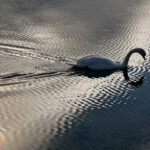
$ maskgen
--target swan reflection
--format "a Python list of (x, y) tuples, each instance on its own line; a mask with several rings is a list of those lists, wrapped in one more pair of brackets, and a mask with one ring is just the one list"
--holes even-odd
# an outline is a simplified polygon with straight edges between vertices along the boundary
[(128, 81), (128, 83), (136, 87), (138, 87), (142, 85), (143, 84), (144, 76), (141, 76), (139, 79), (135, 80), (131, 80), (129, 77), (128, 73), (128, 69), (127, 68), (123, 70), (124, 79), (127, 81)]
[(73, 72), (69, 74), (69, 76), (73, 76), (77, 75), (78, 76), (85, 76), (89, 78), (99, 78), (103, 77), (104, 78), (109, 76), (114, 73), (118, 72), (122, 72), (123, 75), (125, 80), (131, 85), (135, 86), (133, 87), (138, 87), (142, 85), (143, 84), (144, 76), (141, 77), (136, 80), (134, 80), (130, 79), (130, 78), (128, 74), (128, 68), (126, 68), (119, 70), (111, 70), (105, 71), (107, 70), (103, 71), (94, 71), (87, 69), (82, 69), (72, 68)]

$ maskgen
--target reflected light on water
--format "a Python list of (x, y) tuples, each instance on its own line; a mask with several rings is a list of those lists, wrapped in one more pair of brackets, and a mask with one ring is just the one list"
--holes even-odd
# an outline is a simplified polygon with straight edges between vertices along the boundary
[[(140, 106), (135, 104), (132, 110), (128, 109), (127, 112), (122, 112), (121, 109), (126, 110), (127, 107), (131, 107), (131, 104), (140, 99), (138, 94), (144, 86), (140, 87), (144, 81), (148, 90), (150, 85), (145, 83), (149, 81), (143, 74), (148, 66), (142, 64), (149, 64), (148, 58), (144, 63), (140, 56), (135, 54), (130, 60), (130, 65), (135, 67), (129, 67), (129, 78), (127, 72), (105, 73), (78, 72), (73, 70), (69, 72), (64, 69), (67, 62), (75, 60), (83, 56), (95, 53), (101, 54), (109, 57), (117, 61), (122, 61), (129, 50), (135, 47), (141, 47), (146, 49), (149, 43), (150, 34), (145, 34), (149, 28), (149, 15), (141, 9), (149, 6), (144, 3), (141, 7), (131, 3), (134, 7), (130, 7), (125, 1), (119, 0), (120, 4), (115, 3), (112, 5), (106, 1), (75, 1), (54, 8), (43, 6), (44, 10), (38, 4), (31, 0), (32, 13), (28, 12), (28, 6), (26, 12), (20, 12), (13, 11), (8, 13), (9, 9), (3, 5), (1, 5), (5, 11), (0, 13), (7, 15), (3, 19), (0, 24), (4, 29), (0, 31), (1, 35), (0, 44), (0, 67), (1, 71), (0, 80), (0, 114), (2, 126), (7, 129), (4, 134), (0, 131), (0, 150), (4, 150), (4, 148), (8, 150), (38, 150), (53, 149), (52, 147), (59, 138), (69, 141), (65, 136), (74, 130), (74, 124), (83, 124), (95, 110), (100, 112), (94, 114), (92, 119), (97, 117), (100, 122), (99, 128), (96, 132), (101, 134), (94, 134), (94, 140), (89, 136), (86, 140), (88, 144), (95, 145), (96, 139), (103, 139), (102, 145), (98, 145), (103, 147), (103, 142), (108, 141), (107, 137), (111, 137), (115, 133), (122, 129), (120, 125), (114, 124), (119, 118), (126, 119), (124, 126), (129, 128), (128, 132), (124, 131), (125, 136), (118, 135), (119, 139), (124, 140), (126, 135), (127, 140), (119, 144), (115, 141), (110, 140), (109, 149), (119, 145), (122, 147), (126, 146), (126, 142), (130, 142), (129, 132), (133, 130), (129, 122), (137, 123), (135, 127), (135, 132), (138, 131), (138, 123), (140, 119), (136, 118), (137, 114), (143, 110), (147, 113), (143, 108), (139, 110)], [(89, 122), (84, 129), (78, 131), (70, 137), (79, 137), (84, 132), (83, 139), (87, 134), (83, 131), (88, 131), (94, 133), (91, 129), (95, 127), (94, 123)], [(72, 150), (71, 144), (75, 144), (75, 139), (68, 144), (63, 144), (64, 147), (57, 148), (66, 150), (65, 146), (69, 145)], [(14, 10), (23, 4), (14, 5), (9, 4)], [(105, 132), (105, 129), (111, 129), (110, 133)], [(84, 144), (80, 143), (81, 147), (75, 148), (80, 150)], [(127, 145), (134, 145), (134, 142)], [(85, 129), (90, 126), (90, 130)], [(6, 142), (6, 134), (7, 136), (7, 145)], [(135, 15), (135, 7), (137, 11)], [(43, 149), (39, 146), (43, 145)], [(147, 127), (146, 132), (149, 131)], [(111, 125), (111, 119), (113, 124)], [(102, 149), (101, 147), (96, 149)], [(46, 2), (51, 3), (51, 1)]]
[(6, 139), (2, 132), (0, 132), (0, 150), (3, 150), (6, 143)]

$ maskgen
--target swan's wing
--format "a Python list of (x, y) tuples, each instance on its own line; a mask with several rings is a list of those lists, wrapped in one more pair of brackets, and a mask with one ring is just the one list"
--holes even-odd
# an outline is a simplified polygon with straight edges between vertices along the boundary
[(78, 59), (76, 66), (79, 67), (83, 67), (81, 68), (87, 67), (94, 70), (103, 70), (114, 69), (116, 67), (116, 63), (112, 60), (104, 56), (98, 55), (89, 55), (91, 56), (87, 56), (83, 58), (82, 57), (79, 61)]
[(89, 69), (98, 70), (109, 70), (117, 68), (116, 67), (116, 63), (114, 62), (110, 59), (104, 58), (100, 58), (102, 59), (94, 59), (94, 61), (88, 65)]
[(77, 63), (87, 63), (87, 62), (92, 60), (93, 62), (93, 59), (110, 59), (106, 57), (101, 55), (88, 55), (90, 56), (86, 56), (78, 60)]
[(113, 59), (112, 61), (111, 59), (101, 55), (91, 55), (84, 57), (78, 60), (77, 63), (78, 64), (83, 64), (87, 65), (94, 64), (92, 65), (96, 64), (94, 65), (98, 64), (101, 65), (99, 64), (104, 64), (102, 65), (107, 64), (108, 64), (108, 65), (113, 63)]

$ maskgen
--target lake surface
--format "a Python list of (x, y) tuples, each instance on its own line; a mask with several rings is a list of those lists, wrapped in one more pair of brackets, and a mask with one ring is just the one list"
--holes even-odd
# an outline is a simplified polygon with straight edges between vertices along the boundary
[[(49, 0), (1, 0), (0, 3), (0, 150), (150, 150), (150, 48), (150, 0)], [(128, 70), (116, 72), (95, 72), (75, 70), (70, 67), (67, 63), (75, 63), (77, 59), (90, 54), (100, 54), (121, 62), (129, 51), (136, 47), (144, 48), (147, 54), (145, 62), (137, 53), (131, 57)]]

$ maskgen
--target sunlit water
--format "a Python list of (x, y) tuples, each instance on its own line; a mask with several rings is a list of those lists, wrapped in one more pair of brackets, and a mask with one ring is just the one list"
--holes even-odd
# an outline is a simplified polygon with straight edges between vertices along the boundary
[[(26, 0), (22, 1), (16, 0), (1, 0), (0, 5), (0, 150), (150, 150), (150, 65), (150, 1), (148, 0), (100, 0), (73, 0)], [(145, 62), (137, 53), (131, 57), (128, 70), (116, 72), (95, 72), (76, 70), (72, 69), (67, 63), (74, 63), (77, 59), (90, 54), (101, 54), (111, 58), (117, 61), (122, 61), (129, 50), (136, 47), (140, 47), (146, 50), (147, 56)]]

